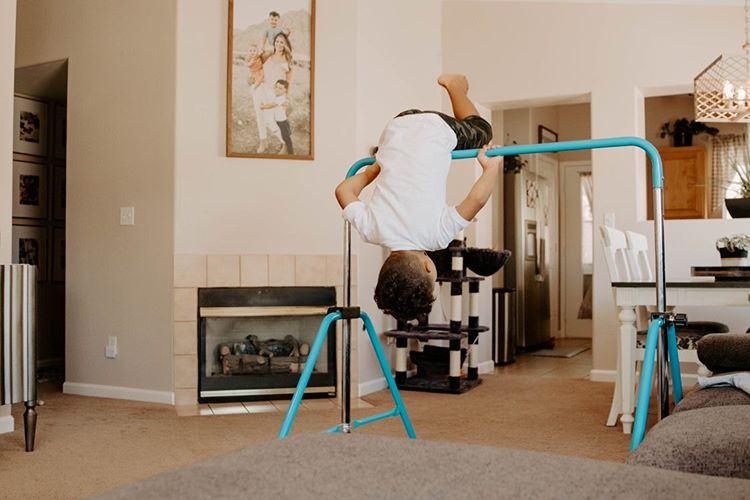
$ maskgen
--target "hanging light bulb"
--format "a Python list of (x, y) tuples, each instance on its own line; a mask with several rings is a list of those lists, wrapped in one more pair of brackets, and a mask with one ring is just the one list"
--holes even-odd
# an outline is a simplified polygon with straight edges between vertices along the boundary
[(723, 91), (723, 96), (725, 101), (732, 101), (734, 97), (734, 85), (728, 80), (724, 82)]

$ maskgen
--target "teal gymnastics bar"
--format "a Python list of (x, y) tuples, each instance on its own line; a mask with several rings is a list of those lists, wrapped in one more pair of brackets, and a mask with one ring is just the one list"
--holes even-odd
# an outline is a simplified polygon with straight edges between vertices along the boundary
[[(676, 342), (673, 335), (668, 335), (669, 329), (674, 327), (672, 314), (666, 312), (666, 290), (664, 234), (663, 181), (663, 168), (660, 155), (653, 144), (639, 137), (619, 137), (550, 143), (496, 147), (486, 151), (489, 157), (502, 156), (627, 147), (636, 147), (642, 149), (650, 158), (652, 166), (653, 192), (655, 221), (655, 249), (656, 283), (658, 326), (654, 325), (653, 330), (659, 329), (658, 340), (651, 349), (655, 351), (651, 356), (647, 354), (642, 373), (637, 400), (639, 404), (634, 424), (631, 450), (638, 447), (645, 433), (647, 408), (640, 409), (644, 402), (648, 403), (651, 386), (651, 377), (656, 357), (660, 420), (669, 414), (669, 391), (668, 354), (671, 350), (673, 359), (671, 365), (673, 377), (679, 381), (679, 361), (676, 355)], [(347, 172), (346, 178), (353, 176), (362, 168), (375, 163), (375, 157), (368, 157), (355, 162)], [(478, 149), (452, 151), (453, 160), (477, 158)], [(350, 253), (350, 241), (346, 241), (345, 250)], [(347, 222), (346, 238), (350, 238), (350, 229)], [(345, 275), (350, 271), (345, 263)]]

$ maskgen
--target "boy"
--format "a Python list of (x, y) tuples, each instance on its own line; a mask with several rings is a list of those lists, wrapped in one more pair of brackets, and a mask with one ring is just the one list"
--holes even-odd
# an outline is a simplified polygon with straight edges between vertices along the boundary
[(266, 44), (267, 42), (270, 46), (270, 50), (273, 51), (275, 36), (282, 32), (288, 37), (290, 34), (290, 30), (279, 26), (280, 14), (274, 10), (269, 13), (268, 22), (269, 26), (264, 30), (263, 37), (260, 43), (261, 50), (265, 52)]
[(279, 153), (286, 152), (284, 153), (292, 155), (294, 154), (291, 136), (291, 128), (286, 114), (286, 110), (289, 104), (288, 99), (288, 89), (289, 85), (286, 80), (278, 79), (274, 86), (275, 97), (274, 101), (261, 106), (261, 109), (274, 109), (274, 118), (279, 129), (284, 144), (279, 151)]
[(245, 61), (247, 67), (249, 72), (248, 83), (252, 87), (253, 91), (263, 82), (264, 78), (263, 63), (261, 53), (256, 45), (250, 45)]
[[(441, 75), (437, 81), (449, 94), (455, 118), (441, 113), (415, 110), (405, 111), (389, 122), (381, 135), (375, 163), (362, 172), (343, 181), (336, 189), (336, 197), (343, 210), (343, 216), (358, 230), (365, 241), (382, 245), (391, 251), (380, 272), (374, 298), (379, 308), (400, 320), (407, 321), (429, 313), (435, 299), (433, 293), (437, 273), (434, 264), (424, 251), (444, 249), (471, 222), (490, 197), (502, 162), (502, 157), (489, 158), (485, 155), (492, 135), (491, 125), (478, 116), (478, 111), (468, 97), (468, 83), (464, 75)], [(479, 148), (486, 144), (477, 157), (483, 172), (463, 201), (455, 207), (449, 207), (445, 202), (446, 185), (452, 150)], [(359, 198), (360, 192), (378, 177), (370, 202), (366, 206)]]

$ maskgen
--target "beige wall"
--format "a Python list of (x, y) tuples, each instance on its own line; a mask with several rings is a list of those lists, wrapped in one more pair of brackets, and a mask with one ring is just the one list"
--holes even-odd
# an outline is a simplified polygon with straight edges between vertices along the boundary
[(356, 3), (343, 0), (325, 0), (317, 3), (315, 78), (315, 161), (229, 158), (225, 156), (225, 127), (227, 2), (207, 2), (203, 0), (179, 0), (177, 14), (177, 114), (175, 138), (175, 218), (174, 238), (176, 254), (334, 254), (342, 252), (342, 219), (333, 192), (355, 155), (355, 99)]
[[(402, 2), (395, 0), (379, 1), (359, 0), (357, 16), (356, 60), (357, 76), (356, 111), (356, 150), (348, 162), (367, 156), (369, 147), (376, 145), (383, 127), (388, 120), (403, 110), (413, 108), (442, 110), (443, 103), (441, 90), (436, 84), (436, 79), (441, 70), (441, 3), (430, 0)], [(362, 243), (355, 231), (354, 240), (359, 252), (359, 294), (361, 307), (370, 313), (377, 331), (395, 326), (391, 319), (384, 320), (374, 303), (372, 296), (384, 254), (380, 247)], [(360, 380), (366, 390), (378, 386), (366, 384), (382, 377), (366, 336), (359, 334)]]
[[(741, 6), (584, 4), (459, 1), (445, 1), (444, 5), (443, 42), (444, 66), (472, 75), (482, 75), (472, 86), (476, 100), (487, 103), (591, 94), (591, 131), (593, 138), (643, 134), (643, 89), (690, 85), (694, 77), (720, 53), (737, 51), (742, 43), (743, 17)], [(606, 212), (616, 213), (618, 227), (641, 230), (645, 199), (638, 191), (645, 181), (643, 154), (633, 150), (598, 150), (593, 153), (595, 222), (601, 223)], [(716, 257), (711, 240), (716, 234), (739, 232), (746, 221), (669, 221), (666, 228), (667, 250), (667, 275), (688, 273), (688, 261), (710, 262)], [(595, 249), (594, 308), (594, 369), (612, 371), (615, 367), (617, 320), (601, 250), (598, 244)], [(735, 310), (722, 315), (734, 328), (741, 323), (741, 311)], [(477, 37), (491, 36), (478, 43)], [(683, 248), (692, 248), (687, 257)]]
[[(176, 1), (172, 0), (152, 1), (22, 0), (18, 4), (16, 67), (68, 58), (67, 236), (66, 327), (66, 391), (81, 384), (90, 384), (162, 391), (159, 401), (171, 398), (173, 207), (175, 48)], [(105, 343), (110, 334), (119, 337), (119, 358), (112, 360), (103, 358)], [(120, 206), (135, 206), (135, 226), (119, 226)]]
[[(0, 263), (9, 263), (11, 259), (11, 209), (12, 191), (11, 187), (12, 171), (12, 127), (14, 72), (14, 64), (16, 4), (15, 0), (0, 0), (0, 7)], [(0, 432), (12, 430), (12, 419), (10, 415), (10, 406), (0, 406)], [(10, 420), (9, 425), (3, 425), (5, 420)]]
[(12, 173), (12, 155), (13, 107), (15, 36), (16, 0), (0, 0), (0, 7), (0, 262), (9, 263), (11, 259), (11, 225), (12, 189), (11, 185)]

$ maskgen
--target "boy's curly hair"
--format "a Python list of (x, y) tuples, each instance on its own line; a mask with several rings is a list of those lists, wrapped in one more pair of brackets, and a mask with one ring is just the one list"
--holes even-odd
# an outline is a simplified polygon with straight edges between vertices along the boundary
[(408, 321), (429, 313), (435, 298), (433, 293), (434, 289), (434, 283), (424, 267), (423, 263), (416, 255), (410, 254), (392, 253), (385, 261), (380, 271), (374, 294), (374, 299), (378, 307), (386, 313), (401, 321)]

